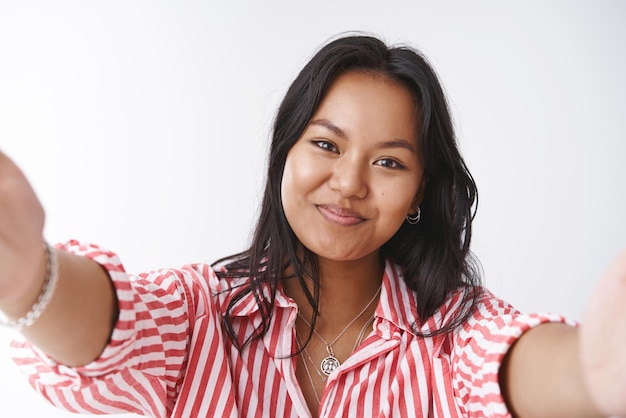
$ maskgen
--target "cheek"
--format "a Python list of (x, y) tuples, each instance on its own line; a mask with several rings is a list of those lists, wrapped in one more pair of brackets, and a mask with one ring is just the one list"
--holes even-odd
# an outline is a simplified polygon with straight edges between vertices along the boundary
[(401, 182), (388, 183), (383, 187), (381, 187), (378, 195), (381, 202), (385, 202), (385, 208), (391, 213), (404, 216), (411, 210), (417, 191), (417, 186), (415, 186), (409, 182), (403, 181)]
[(292, 154), (288, 155), (285, 165), (281, 187), (281, 192), (283, 195), (283, 199), (287, 198), (291, 198), (295, 195), (300, 195), (309, 193), (317, 187), (323, 182), (320, 167), (310, 158), (303, 157), (299, 153), (295, 152)]
[(281, 194), (283, 209), (288, 217), (298, 210), (301, 201), (309, 188), (308, 182), (310, 182), (310, 175), (306, 175), (308, 171), (297, 156), (289, 154), (285, 163), (281, 185)]
[(281, 185), (281, 194), (282, 206), (285, 216), (290, 227), (300, 242), (302, 242), (303, 234), (308, 228), (309, 223), (307, 221), (310, 211), (306, 209), (310, 206), (308, 197), (312, 189), (310, 175), (306, 175), (309, 171), (297, 156), (289, 155), (285, 163)]
[(383, 222), (380, 223), (379, 232), (385, 237), (385, 241), (391, 238), (401, 227), (405, 221), (407, 215), (411, 209), (413, 200), (412, 196), (410, 199), (405, 197), (397, 198), (400, 196), (406, 196), (406, 188), (403, 195), (394, 194), (394, 190), (387, 190), (383, 193), (381, 193), (381, 201), (385, 203), (384, 217), (382, 217)]
[(289, 158), (287, 158), (284, 168), (281, 183), (281, 198), (284, 210), (286, 211), (289, 204), (288, 198), (293, 194), (291, 190), (294, 182), (293, 175)]

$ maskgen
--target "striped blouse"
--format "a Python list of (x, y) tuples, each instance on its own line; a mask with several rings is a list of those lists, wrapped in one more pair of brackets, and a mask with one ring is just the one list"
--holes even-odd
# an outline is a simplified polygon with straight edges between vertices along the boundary
[[(119, 303), (119, 317), (109, 344), (97, 360), (83, 367), (71, 368), (57, 363), (23, 340), (13, 342), (14, 358), (35, 389), (53, 404), (76, 413), (130, 413), (158, 417), (311, 417), (296, 377), (296, 358), (289, 355), (295, 350), (295, 327), (298, 306), (279, 289), (269, 332), (240, 352), (230, 342), (223, 328), (222, 316), (228, 303), (228, 282), (217, 278), (210, 266), (202, 264), (184, 266), (179, 269), (161, 270), (133, 276), (126, 274), (117, 256), (96, 246), (69, 241), (63, 249), (92, 258), (106, 268), (115, 286)], [(329, 376), (321, 400), (319, 417), (510, 417), (498, 383), (498, 370), (507, 349), (525, 330), (547, 321), (566, 321), (561, 316), (522, 314), (487, 291), (472, 317), (452, 334), (423, 339), (415, 335), (411, 325), (416, 317), (416, 305), (397, 265), (386, 263), (380, 300), (371, 332), (349, 358)], [(233, 312), (235, 330), (240, 336), (248, 333), (262, 321), (252, 296), (238, 301)], [(451, 297), (424, 326), (423, 330), (432, 329), (450, 319), (460, 307), (460, 297)]]

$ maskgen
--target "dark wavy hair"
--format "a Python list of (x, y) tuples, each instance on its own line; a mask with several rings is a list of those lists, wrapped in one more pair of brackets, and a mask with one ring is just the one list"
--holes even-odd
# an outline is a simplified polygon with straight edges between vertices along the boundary
[[(291, 266), (294, 273), (290, 280), (298, 280), (313, 308), (313, 326), (319, 314), (319, 271), (316, 255), (300, 245), (284, 214), (281, 196), (281, 183), (287, 154), (304, 131), (332, 83), (342, 74), (350, 71), (365, 72), (386, 77), (403, 85), (412, 93), (418, 109), (418, 129), (427, 182), (421, 207), (422, 221), (415, 225), (405, 222), (390, 240), (381, 247), (381, 255), (402, 266), (406, 283), (414, 291), (418, 312), (414, 326), (416, 330), (434, 314), (452, 292), (462, 290), (464, 308), (456, 317), (428, 335), (435, 335), (451, 331), (467, 319), (479, 298), (480, 280), (479, 268), (470, 251), (471, 229), (477, 202), (477, 188), (457, 147), (450, 114), (444, 92), (432, 67), (419, 51), (409, 46), (388, 46), (375, 36), (351, 34), (332, 40), (320, 49), (303, 68), (290, 86), (279, 107), (274, 122), (265, 189), (260, 213), (250, 247), (246, 251), (215, 261), (224, 269), (215, 269), (220, 278), (250, 277), (243, 285), (233, 287), (224, 316), (224, 327), (233, 343), (240, 349), (252, 340), (260, 338), (268, 331), (278, 284), (283, 280), (286, 267)], [(237, 302), (250, 294), (255, 298), (263, 321), (253, 333), (242, 338), (235, 333), (231, 313)], [(313, 280), (312, 293), (306, 285), (306, 280)]]

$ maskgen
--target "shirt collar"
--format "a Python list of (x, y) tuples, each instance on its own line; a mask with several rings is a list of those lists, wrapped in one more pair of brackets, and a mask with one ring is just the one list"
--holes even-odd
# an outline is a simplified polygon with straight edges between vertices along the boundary
[(413, 290), (408, 287), (404, 279), (402, 268), (387, 259), (383, 276), (380, 300), (375, 313), (376, 317), (387, 321), (399, 328), (410, 333), (415, 334), (415, 325), (418, 319), (416, 303)]
[[(383, 319), (408, 332), (415, 334), (415, 325), (418, 317), (414, 293), (405, 283), (401, 267), (387, 260), (383, 276), (380, 300), (375, 312), (375, 317)], [(248, 294), (235, 303), (231, 312), (231, 316), (255, 316), (259, 310), (258, 306), (252, 294)], [(295, 302), (286, 295), (281, 285), (279, 285), (274, 304), (277, 309), (297, 309)], [(241, 279), (232, 283), (231, 289), (242, 283), (248, 279)], [(266, 297), (270, 296), (270, 286), (264, 286), (263, 291)], [(235, 292), (225, 292), (228, 294), (237, 293)], [(231, 298), (226, 296), (226, 300)]]
[[(256, 315), (259, 311), (259, 307), (252, 293), (249, 293), (233, 304), (230, 315), (233, 317), (251, 317)], [(239, 278), (231, 281), (225, 286), (221, 286), (226, 289), (217, 294), (223, 312), (226, 310), (229, 304), (237, 294), (238, 289), (246, 285), (250, 278)], [(295, 302), (285, 294), (282, 285), (279, 283), (274, 304), (276, 308), (292, 308), (297, 309)], [(271, 287), (267, 284), (262, 285), (262, 291), (266, 299), (271, 299)]]

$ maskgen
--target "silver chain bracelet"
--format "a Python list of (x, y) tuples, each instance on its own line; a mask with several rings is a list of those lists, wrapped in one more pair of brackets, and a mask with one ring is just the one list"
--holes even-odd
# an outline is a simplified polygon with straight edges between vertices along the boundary
[(31, 308), (30, 311), (20, 318), (15, 320), (10, 320), (0, 316), (0, 325), (15, 329), (20, 329), (28, 327), (34, 324), (43, 313), (47, 307), (55, 291), (59, 278), (58, 263), (56, 254), (53, 248), (45, 241), (43, 245), (46, 256), (46, 272), (43, 286), (38, 298)]

